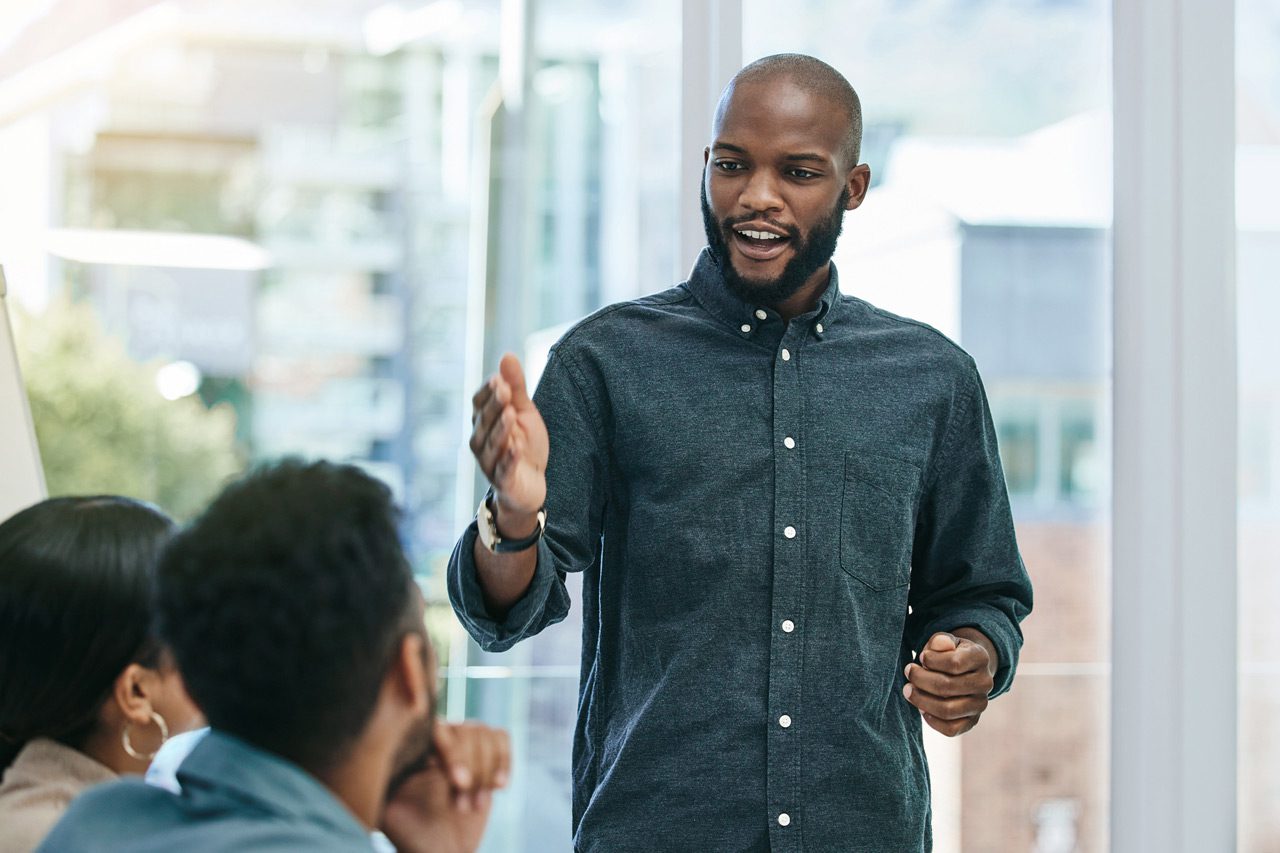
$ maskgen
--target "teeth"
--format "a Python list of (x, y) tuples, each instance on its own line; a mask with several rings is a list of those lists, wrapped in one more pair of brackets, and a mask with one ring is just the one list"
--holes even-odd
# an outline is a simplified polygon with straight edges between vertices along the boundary
[(781, 239), (780, 235), (774, 234), (770, 232), (747, 230), (739, 230), (738, 233), (748, 238), (760, 240), (772, 240)]

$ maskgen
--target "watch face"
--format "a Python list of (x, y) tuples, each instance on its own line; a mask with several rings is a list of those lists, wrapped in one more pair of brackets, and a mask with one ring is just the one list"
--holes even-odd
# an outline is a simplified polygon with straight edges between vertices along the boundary
[(482, 545), (492, 552), (496, 551), (496, 543), (498, 538), (495, 521), (488, 505), (488, 494), (482, 501), (477, 511), (477, 524), (478, 536)]

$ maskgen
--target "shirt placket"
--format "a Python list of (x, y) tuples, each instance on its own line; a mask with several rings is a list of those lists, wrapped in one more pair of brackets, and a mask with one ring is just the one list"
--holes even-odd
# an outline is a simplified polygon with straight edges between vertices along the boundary
[(803, 413), (800, 368), (801, 349), (806, 331), (803, 323), (792, 322), (775, 352), (773, 376), (774, 544), (767, 737), (767, 787), (771, 848), (775, 851), (801, 851), (802, 804), (799, 800), (801, 764), (800, 738), (805, 722), (800, 704), (805, 630), (804, 590), (807, 519), (805, 511), (804, 440), (801, 421)]

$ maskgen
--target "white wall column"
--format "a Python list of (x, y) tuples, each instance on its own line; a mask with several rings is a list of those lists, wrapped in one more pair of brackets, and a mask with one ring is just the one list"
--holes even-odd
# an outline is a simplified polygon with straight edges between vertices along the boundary
[(1114, 301), (1114, 440), (1111, 850), (1180, 853), (1236, 849), (1236, 364), (1234, 266), (1234, 5), (1216, 0), (1114, 0)]
[(716, 104), (721, 92), (742, 64), (742, 0), (683, 0), (682, 27), (681, 109), (679, 206), (680, 212), (680, 241), (675, 274), (677, 280), (686, 278), (699, 252), (706, 244), (699, 202), (699, 192), (703, 168), (703, 150), (710, 140), (710, 130)]

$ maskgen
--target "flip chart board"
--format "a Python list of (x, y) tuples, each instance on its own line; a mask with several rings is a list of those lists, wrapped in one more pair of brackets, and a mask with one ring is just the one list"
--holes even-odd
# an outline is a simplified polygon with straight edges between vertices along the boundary
[(17, 358), (8, 311), (7, 290), (3, 269), (0, 266), (0, 520), (7, 518), (16, 511), (45, 498), (46, 488), (27, 398)]

